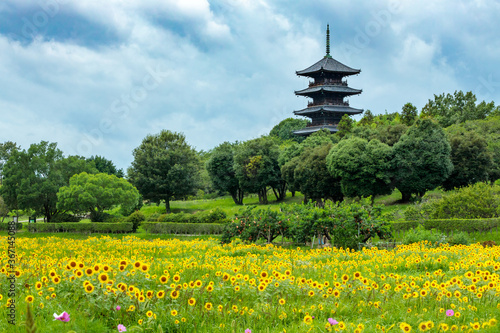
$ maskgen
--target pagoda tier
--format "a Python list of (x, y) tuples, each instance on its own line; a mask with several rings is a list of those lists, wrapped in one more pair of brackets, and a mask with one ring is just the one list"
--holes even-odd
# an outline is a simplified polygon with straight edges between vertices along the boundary
[(305, 128), (300, 130), (294, 131), (294, 134), (306, 136), (322, 129), (326, 129), (333, 133), (338, 131), (337, 125), (345, 114), (350, 116), (362, 113), (362, 109), (351, 108), (348, 101), (344, 100), (347, 96), (351, 96), (361, 94), (362, 90), (351, 88), (343, 78), (347, 76), (359, 74), (361, 70), (351, 68), (337, 61), (330, 56), (329, 36), (329, 28), (327, 25), (327, 44), (325, 57), (311, 66), (301, 71), (296, 71), (296, 75), (309, 77), (315, 80), (309, 83), (309, 87), (295, 92), (296, 96), (305, 96), (313, 99), (313, 101), (308, 103), (308, 107), (305, 109), (294, 111), (295, 115), (310, 117), (311, 123)]

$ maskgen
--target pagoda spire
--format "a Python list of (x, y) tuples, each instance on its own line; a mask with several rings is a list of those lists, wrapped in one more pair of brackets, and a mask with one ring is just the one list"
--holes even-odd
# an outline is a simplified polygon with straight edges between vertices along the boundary
[(330, 35), (329, 24), (327, 24), (326, 41), (326, 56), (324, 57), (331, 58), (330, 53)]

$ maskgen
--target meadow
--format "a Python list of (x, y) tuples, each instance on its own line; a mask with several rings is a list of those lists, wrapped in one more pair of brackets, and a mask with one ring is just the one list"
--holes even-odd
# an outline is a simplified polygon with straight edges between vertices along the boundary
[[(36, 326), (39, 332), (145, 332), (418, 332), (463, 331), (499, 332), (500, 312), (499, 246), (483, 248), (480, 244), (436, 247), (426, 243), (399, 246), (391, 250), (373, 248), (360, 251), (332, 248), (312, 249), (267, 245), (243, 244), (236, 241), (222, 247), (215, 238), (177, 239), (143, 239), (133, 236), (113, 237), (103, 236), (74, 239), (66, 237), (23, 237), (20, 233), (15, 242), (16, 260), (16, 326), (7, 324), (8, 296), (7, 236), (0, 236), (0, 242), (5, 245), (0, 259), (1, 271), (5, 276), (0, 283), (0, 301), (3, 305), (0, 317), (0, 332), (24, 332)], [(70, 318), (68, 322), (54, 320), (53, 314), (67, 312)], [(32, 309), (33, 319), (27, 319), (27, 305)]]

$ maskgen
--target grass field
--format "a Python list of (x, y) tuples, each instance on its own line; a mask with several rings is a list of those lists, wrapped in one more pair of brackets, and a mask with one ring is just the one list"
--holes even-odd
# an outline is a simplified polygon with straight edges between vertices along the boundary
[[(215, 240), (198, 238), (187, 241), (176, 239), (143, 239), (133, 236), (80, 238), (75, 235), (25, 237), (20, 233), (15, 242), (16, 261), (15, 302), (18, 326), (7, 325), (8, 286), (6, 278), (0, 282), (0, 299), (4, 305), (0, 327), (1, 332), (25, 332), (27, 303), (33, 308), (34, 322), (39, 332), (118, 332), (118, 325), (122, 325), (130, 332), (318, 332), (340, 331), (345, 332), (402, 332), (417, 331), (439, 332), (447, 330), (493, 332), (499, 332), (500, 306), (499, 247), (484, 248), (479, 245), (434, 248), (421, 243), (389, 250), (367, 249), (353, 253), (331, 248), (309, 250), (301, 248), (233, 244), (222, 246)], [(70, 322), (53, 321), (53, 313), (61, 314), (64, 310), (70, 315)], [(0, 264), (6, 276), (7, 255), (2, 255)], [(0, 244), (8, 244), (6, 237), (0, 236)]]

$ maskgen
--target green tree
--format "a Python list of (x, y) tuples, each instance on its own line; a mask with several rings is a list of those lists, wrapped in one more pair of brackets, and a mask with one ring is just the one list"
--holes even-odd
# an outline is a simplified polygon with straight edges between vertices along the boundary
[(105, 158), (101, 156), (92, 156), (89, 158), (87, 158), (87, 162), (93, 162), (95, 166), (95, 167), (99, 173), (104, 173), (117, 176), (117, 177), (122, 178), (124, 177), (124, 173), (123, 169), (117, 169), (115, 165), (112, 161)]
[(484, 101), (476, 105), (477, 97), (471, 92), (464, 93), (461, 91), (455, 91), (453, 95), (449, 94), (434, 95), (434, 100), (429, 100), (427, 104), (422, 108), (421, 116), (430, 116), (436, 119), (442, 127), (447, 127), (451, 125), (464, 122), (468, 120), (473, 120), (484, 119), (495, 110), (494, 102), (487, 103)]
[(337, 135), (342, 138), (352, 131), (352, 130), (354, 126), (354, 121), (348, 114), (344, 114), (341, 119), (337, 126), (338, 130)]
[(361, 138), (354, 137), (343, 140), (331, 149), (327, 157), (327, 166), (332, 176), (340, 178), (340, 182), (343, 195), (350, 197), (365, 197), (386, 194), (390, 194), (394, 188), (391, 181), (391, 177), (393, 172), (393, 153), (391, 147), (376, 140), (367, 141)]
[(288, 140), (292, 140), (296, 142), (302, 142), (305, 138), (304, 136), (300, 136), (293, 133), (293, 131), (301, 129), (306, 127), (309, 121), (305, 119), (288, 118), (283, 120), (270, 131), (269, 136), (277, 137), (284, 141)]
[(243, 143), (236, 147), (234, 157), (234, 166), (235, 174), (239, 181), (239, 183), (243, 190), (250, 193), (257, 193), (261, 204), (268, 204), (267, 193), (268, 187), (272, 188), (278, 201), (284, 200), (286, 190), (286, 183), (282, 178), (278, 162), (278, 158), (280, 153), (279, 148), (274, 139), (270, 137), (262, 137), (256, 139), (250, 140)]
[(451, 161), (451, 150), (450, 145), (442, 128), (436, 122), (431, 119), (419, 119), (408, 130), (393, 147), (394, 149), (394, 160), (396, 169), (395, 178), (396, 186), (402, 194), (404, 202), (408, 201), (413, 194), (423, 195), (426, 191), (431, 190), (442, 184), (445, 179), (449, 177), (453, 169), (453, 165)]
[(486, 140), (473, 131), (466, 131), (462, 129), (452, 134), (448, 134), (448, 138), (451, 146), (451, 159), (453, 166), (453, 170), (451, 174), (443, 183), (443, 187), (447, 190), (458, 188), (479, 182), (488, 180), (488, 174), (493, 165), (492, 154), (488, 151), (488, 146)]
[(363, 114), (363, 116), (361, 120), (359, 121), (359, 125), (366, 126), (367, 126), (371, 125), (374, 121), (374, 117), (373, 113), (369, 110), (366, 110)]
[(0, 185), (2, 184), (3, 174), (3, 167), (10, 157), (13, 151), (19, 151), (20, 147), (15, 143), (11, 141), (7, 141), (3, 143), (0, 143)]
[(376, 129), (376, 133), (375, 138), (384, 143), (392, 147), (408, 129), (407, 125), (400, 123), (395, 124), (385, 124), (379, 125)]
[(140, 195), (137, 189), (125, 179), (105, 173), (90, 174), (83, 172), (70, 177), (69, 186), (64, 186), (60, 188), (57, 194), (58, 199), (57, 206), (59, 210), (71, 211), (74, 213), (85, 213), (90, 212), (91, 222), (101, 222), (104, 215), (104, 211), (118, 205), (125, 211), (129, 211), (138, 205)]
[(57, 147), (57, 143), (50, 143), (43, 141), (39, 144), (32, 144), (28, 150), (18, 151), (13, 151), (11, 156), (4, 167), (5, 181), (0, 191), (10, 209), (32, 209), (36, 215), (40, 215), (44, 216), (47, 222), (51, 222), (53, 218), (62, 213), (57, 207), (57, 193), (60, 187), (67, 185), (71, 176), (84, 171), (92, 173), (96, 172), (92, 165), (88, 164), (82, 157), (72, 156), (65, 158), (62, 153)]
[(194, 195), (199, 187), (199, 176), (200, 162), (195, 150), (186, 143), (184, 134), (163, 130), (159, 134), (146, 136), (143, 140), (140, 146), (133, 150), (134, 159), (131, 166), (128, 170), (128, 176), (130, 181), (139, 191), (145, 199), (158, 203), (164, 199), (167, 212), (170, 213), (170, 201), (174, 199), (180, 199), (189, 195)]
[(234, 167), (234, 151), (236, 144), (232, 144), (228, 142), (225, 142), (214, 148), (210, 157), (206, 163), (206, 168), (214, 187), (216, 190), (229, 193), (236, 205), (242, 205), (244, 193), (235, 174)]
[(340, 178), (331, 175), (327, 168), (326, 158), (333, 145), (332, 143), (328, 143), (311, 149), (304, 150), (302, 154), (297, 159), (297, 164), (294, 170), (294, 180), (298, 185), (302, 194), (317, 203), (320, 207), (324, 206), (323, 202), (326, 198), (335, 201), (339, 201), (343, 200), (340, 182)]
[(418, 114), (417, 109), (412, 103), (406, 103), (402, 108), (401, 118), (401, 122), (407, 126), (412, 126), (417, 118)]
[(4, 201), (2, 197), (0, 195), (0, 216), (1, 220), (0, 223), (3, 223), (6, 216), (7, 217), (10, 211), (7, 205)]

